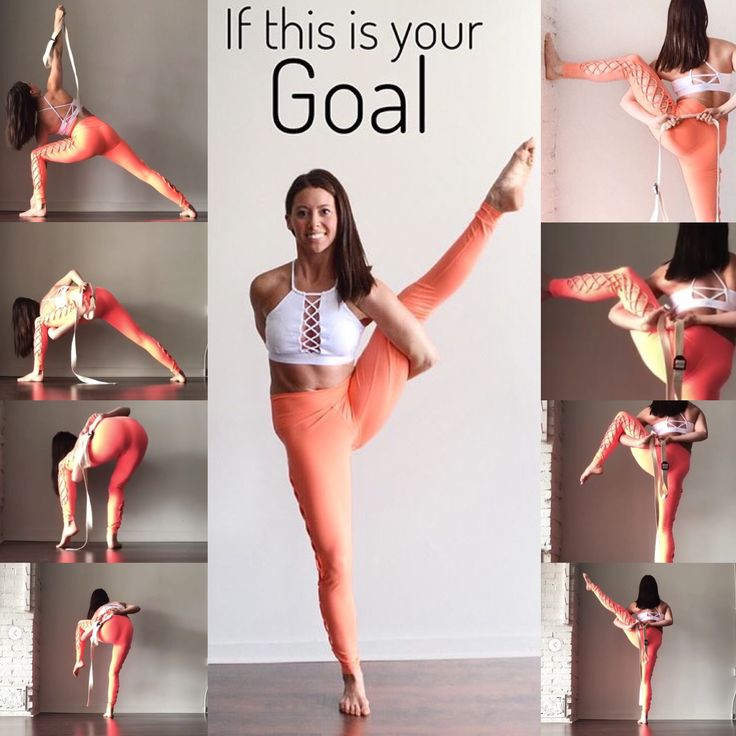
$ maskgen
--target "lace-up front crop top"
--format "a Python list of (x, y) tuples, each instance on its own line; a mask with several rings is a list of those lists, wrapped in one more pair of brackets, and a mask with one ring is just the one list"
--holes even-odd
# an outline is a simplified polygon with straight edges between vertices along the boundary
[(680, 414), (679, 417), (666, 417), (650, 425), (654, 433), (658, 436), (674, 433), (679, 434), (685, 434), (694, 431), (694, 424), (685, 418), (684, 414)]
[(706, 61), (705, 63), (710, 71), (703, 73), (695, 73), (691, 70), (683, 76), (672, 81), (673, 90), (676, 99), (709, 91), (718, 91), (730, 94), (732, 73), (719, 72)]
[(676, 314), (680, 314), (690, 309), (699, 308), (710, 308), (721, 311), (736, 311), (736, 290), (729, 289), (719, 274), (715, 270), (713, 273), (719, 282), (720, 286), (714, 287), (697, 285), (695, 279), (687, 286), (673, 292), (668, 296)]
[(635, 615), (637, 619), (640, 623), (646, 623), (656, 621), (660, 621), (664, 619), (663, 614), (657, 609), (647, 609), (638, 611)]
[(364, 327), (345, 302), (340, 301), (335, 287), (323, 292), (302, 292), (295, 287), (294, 261), (291, 268), (291, 287), (289, 292), (266, 317), (265, 336), (269, 359), (279, 363), (314, 365), (340, 365), (354, 362)]

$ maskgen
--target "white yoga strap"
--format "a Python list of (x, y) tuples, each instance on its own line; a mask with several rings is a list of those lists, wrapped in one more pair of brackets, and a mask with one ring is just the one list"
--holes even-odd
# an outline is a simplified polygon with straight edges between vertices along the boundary
[(656, 446), (653, 440), (650, 444), (650, 453), (653, 465), (654, 485), (655, 516), (657, 527), (659, 522), (659, 499), (663, 500), (667, 498), (668, 494), (667, 476), (669, 468), (666, 453), (667, 439), (660, 440), (661, 456), (661, 460), (657, 458)]
[(90, 663), (88, 681), (88, 687), (87, 696), (86, 707), (90, 707), (91, 694), (93, 689), (94, 683), (93, 665), (94, 653), (96, 646), (94, 643), (91, 643), (90, 650)]
[[(75, 80), (76, 92), (75, 98), (81, 106), (81, 96), (78, 75), (72, 48), (70, 41), (68, 29), (64, 20), (62, 26), (65, 37), (65, 42)], [(59, 33), (54, 33), (47, 44), (43, 57), (44, 68), (51, 69), (51, 59), (52, 51)]]
[[(655, 199), (652, 213), (650, 218), (650, 222), (670, 222), (666, 212), (662, 195), (661, 186), (662, 148), (662, 137), (666, 129), (666, 123), (660, 127), (660, 133), (658, 143), (657, 172), (655, 181), (653, 187)], [(721, 177), (720, 162), (720, 125), (718, 120), (714, 120), (712, 124), (715, 126), (717, 132), (716, 139), (717, 167), (716, 192), (716, 222), (720, 222), (720, 181)]]
[(72, 339), (70, 360), (72, 372), (80, 382), (90, 385), (114, 385), (114, 382), (103, 381), (84, 376), (76, 372), (77, 362), (77, 356), (76, 339), (77, 327), (80, 321), (79, 312), (77, 311)]
[(674, 336), (674, 357), (672, 354), (666, 322), (666, 316), (662, 315), (656, 324), (664, 361), (666, 373), (666, 400), (680, 400), (682, 393), (682, 385), (687, 363), (684, 353), (684, 322), (679, 319), (675, 319)]

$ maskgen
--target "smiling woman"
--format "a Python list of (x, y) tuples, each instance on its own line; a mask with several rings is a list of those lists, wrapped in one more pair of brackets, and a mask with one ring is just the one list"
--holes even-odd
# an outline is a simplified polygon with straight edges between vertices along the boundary
[[(250, 287), (256, 326), (270, 353), (272, 423), (287, 452), (289, 474), (317, 560), (320, 608), (332, 650), (341, 665), (345, 688), (339, 709), (350, 715), (367, 715), (370, 711), (357, 648), (357, 626), (351, 580), (352, 557), (350, 464), (352, 451), (366, 444), (387, 421), (408, 379), (429, 369), (436, 362), (436, 352), (422, 325), (434, 310), (460, 287), (473, 269), (502, 213), (520, 209), (536, 147), (531, 139), (516, 150), (490, 190), (474, 219), (453, 245), (425, 275), (396, 296), (371, 274), (346, 193), (335, 177), (320, 169), (296, 178), (286, 197), (286, 225), (295, 238), (297, 260), (257, 276)], [(360, 358), (356, 360), (362, 326), (374, 321), (377, 328)]]

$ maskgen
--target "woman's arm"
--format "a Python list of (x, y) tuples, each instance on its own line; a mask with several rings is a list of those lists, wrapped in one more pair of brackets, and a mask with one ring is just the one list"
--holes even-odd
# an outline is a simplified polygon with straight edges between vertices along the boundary
[(680, 123), (680, 119), (674, 116), (666, 115), (655, 116), (647, 112), (637, 101), (632, 89), (630, 87), (621, 100), (620, 105), (625, 112), (638, 121), (648, 126), (658, 137), (660, 132), (661, 126), (665, 125), (665, 131)]
[(713, 314), (706, 314), (688, 313), (679, 318), (684, 322), (685, 327), (696, 325), (701, 325), (714, 327), (731, 328), (736, 328), (736, 311), (724, 312), (726, 311)]
[(647, 626), (653, 627), (662, 628), (673, 625), (673, 617), (671, 609), (668, 604), (663, 602), (665, 606), (664, 619), (661, 621), (647, 622)]
[(692, 432), (681, 434), (677, 434), (669, 438), (669, 442), (682, 443), (702, 442), (708, 438), (708, 431), (706, 419), (704, 413), (700, 410), (698, 410), (698, 415), (694, 424), (694, 428)]
[(129, 615), (137, 613), (141, 611), (140, 606), (121, 602), (121, 605), (124, 606), (123, 610), (119, 612), (116, 612), (116, 615)]
[(101, 416), (105, 418), (118, 417), (125, 417), (130, 416), (132, 410), (128, 407), (118, 407), (108, 412), (101, 413)]
[(377, 328), (381, 330), (393, 345), (406, 356), (410, 363), (409, 378), (412, 378), (430, 369), (438, 359), (437, 351), (429, 339), (420, 322), (400, 301), (387, 285), (377, 280), (369, 294), (360, 301), (358, 308), (376, 323)]
[(55, 340), (62, 336), (73, 328), (75, 324), (75, 320), (73, 319), (66, 324), (56, 327), (52, 327), (48, 329), (48, 335), (51, 340)]
[(47, 90), (55, 92), (63, 87), (62, 53), (63, 49), (63, 35), (61, 34), (65, 13), (64, 5), (59, 5), (55, 10), (53, 35), (55, 39), (51, 54), (51, 68), (47, 83)]
[(54, 284), (54, 287), (75, 285), (82, 287), (86, 285), (87, 283), (76, 270), (72, 269)]
[(620, 328), (630, 331), (652, 332), (656, 330), (656, 326), (660, 317), (668, 311), (667, 306), (662, 306), (649, 312), (641, 317), (627, 310), (621, 302), (617, 302), (611, 309), (608, 314), (608, 318), (611, 323)]

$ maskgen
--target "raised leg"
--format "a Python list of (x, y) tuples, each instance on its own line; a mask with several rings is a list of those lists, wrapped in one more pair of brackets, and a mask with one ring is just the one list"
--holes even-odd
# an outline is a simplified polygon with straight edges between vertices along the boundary
[(633, 440), (642, 441), (648, 440), (650, 436), (646, 431), (643, 424), (631, 414), (622, 411), (617, 413), (604, 435), (600, 445), (583, 477), (581, 479), (582, 483), (589, 474), (599, 474), (603, 472), (603, 465), (610, 455), (619, 444), (621, 436), (625, 435)]
[(162, 195), (177, 205), (182, 211), (183, 216), (195, 218), (197, 213), (186, 198), (171, 182), (158, 172), (149, 167), (122, 138), (117, 145), (103, 155), (108, 159), (118, 165), (140, 180), (152, 187)]
[(616, 602), (604, 593), (598, 585), (592, 582), (588, 576), (584, 574), (583, 576), (586, 584), (586, 589), (594, 593), (603, 607), (615, 615), (624, 625), (629, 626), (636, 624), (638, 619), (627, 609)]
[(172, 381), (182, 382), (186, 380), (182, 371), (174, 359), (159, 342), (142, 330), (127, 311), (117, 300), (112, 293), (105, 289), (97, 288), (95, 293), (97, 306), (96, 313), (97, 317), (106, 321), (127, 338), (145, 350), (162, 365), (172, 372), (173, 376)]

